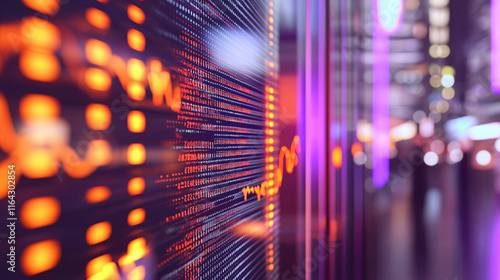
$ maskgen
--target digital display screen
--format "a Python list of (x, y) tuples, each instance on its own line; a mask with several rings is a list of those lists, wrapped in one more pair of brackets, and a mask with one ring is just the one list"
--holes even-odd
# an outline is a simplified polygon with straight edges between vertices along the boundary
[(46, 1), (24, 0), (5, 2), (1, 12), (0, 38), (0, 172), (16, 171), (14, 178), (1, 177), (2, 186), (11, 182), (12, 188), (2, 188), (0, 195), (2, 214), (13, 223), (15, 236), (9, 239), (11, 228), (2, 228), (2, 244), (6, 251), (14, 247), (15, 279), (277, 279), (278, 262), (279, 191), (284, 170), (290, 174), (297, 163), (298, 138), (281, 148), (279, 142), (278, 37), (273, 1), (172, 1)]

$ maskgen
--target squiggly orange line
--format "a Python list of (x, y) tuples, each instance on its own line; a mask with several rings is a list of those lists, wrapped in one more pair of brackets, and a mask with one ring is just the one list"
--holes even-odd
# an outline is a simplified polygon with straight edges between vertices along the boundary
[(274, 178), (277, 182), (275, 184), (273, 180), (265, 181), (260, 185), (251, 187), (249, 186), (243, 188), (242, 191), (244, 196), (244, 200), (246, 201), (249, 193), (253, 193), (257, 194), (258, 199), (260, 202), (260, 198), (268, 194), (272, 194), (277, 193), (282, 184), (283, 174), (284, 169), (286, 168), (286, 172), (290, 174), (293, 172), (294, 168), (298, 163), (298, 158), (297, 154), (299, 151), (299, 138), (296, 134), (293, 139), (290, 149), (289, 150), (286, 146), (282, 146), (280, 151), (279, 158), (279, 164), (277, 168), (274, 173)]

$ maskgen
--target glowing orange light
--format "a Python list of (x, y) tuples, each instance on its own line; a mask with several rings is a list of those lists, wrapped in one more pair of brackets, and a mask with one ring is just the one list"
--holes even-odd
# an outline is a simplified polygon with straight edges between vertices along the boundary
[(86, 276), (89, 278), (94, 275), (102, 271), (105, 265), (113, 261), (109, 254), (106, 254), (93, 259), (89, 261), (86, 267)]
[(40, 242), (29, 245), (23, 252), (21, 256), (21, 268), (24, 274), (28, 276), (35, 275), (53, 268), (57, 265), (60, 259), (61, 255), (61, 247), (59, 242), (55, 240), (46, 240)]
[(105, 130), (110, 127), (111, 121), (111, 112), (109, 108), (105, 105), (101, 104), (97, 104), (89, 104), (86, 109), (85, 116), (86, 114), (86, 122), (88, 127), (94, 130)]
[(274, 122), (272, 121), (270, 121), (269, 124), (270, 127), (274, 127)]
[(269, 152), (273, 152), (274, 151), (274, 147), (269, 147)]
[(270, 95), (272, 96), (269, 96), (269, 100), (272, 101), (274, 101), (275, 97), (274, 99), (274, 96)]
[(145, 277), (146, 271), (144, 266), (142, 265), (132, 269), (127, 275), (127, 280), (143, 280)]
[(141, 8), (136, 7), (138, 6), (133, 5), (129, 4), (131, 5), (128, 5), (127, 12), (129, 18), (134, 22), (138, 24), (140, 24), (144, 23), (145, 19), (145, 15)]
[(26, 123), (43, 120), (50, 121), (57, 119), (60, 113), (60, 105), (58, 101), (54, 98), (49, 96), (36, 94), (28, 94), (22, 98), (19, 106), (21, 119)]
[(92, 63), (97, 65), (104, 66), (108, 65), (111, 59), (112, 55), (111, 48), (105, 43), (101, 41), (93, 39), (91, 39), (87, 41), (85, 50), (88, 61)]
[(86, 234), (86, 238), (87, 244), (92, 245), (103, 242), (103, 241), (108, 240), (110, 236), (112, 231), (111, 224), (108, 222), (102, 222), (93, 225), (88, 228)]
[(141, 61), (137, 59), (133, 58), (132, 58), (128, 60), (127, 67), (128, 73), (130, 78), (137, 81), (141, 81), (145, 79), (146, 75), (146, 69), (145, 64)]
[(270, 110), (274, 110), (275, 106), (272, 104), (270, 104), (269, 107)]
[(340, 168), (342, 165), (342, 151), (340, 147), (335, 147), (332, 153), (332, 162), (335, 168)]
[(363, 151), (363, 149), (360, 143), (356, 142), (357, 143), (353, 143), (351, 149), (351, 153), (353, 156), (357, 154), (359, 152)]
[(274, 12), (272, 8), (269, 9), (269, 14), (272, 15), (274, 14)]
[(145, 92), (145, 87), (141, 82), (131, 81), (127, 86), (127, 93), (130, 98), (136, 100), (140, 101), (144, 99), (146, 91)]
[(269, 139), (269, 144), (273, 144), (274, 143), (274, 139), (272, 138)]
[(87, 154), (87, 156), (89, 160), (93, 165), (100, 166), (108, 164), (111, 160), (112, 158), (112, 154), (111, 147), (108, 141), (103, 139), (99, 139), (95, 140), (92, 140), (89, 144), (89, 148)]
[(130, 29), (127, 34), (127, 40), (130, 47), (135, 50), (140, 52), (144, 51), (145, 47), (145, 38), (143, 34), (137, 30), (133, 29)]
[(128, 191), (129, 195), (137, 195), (143, 193), (145, 188), (145, 182), (144, 178), (140, 177), (134, 177), (136, 178), (132, 178), (128, 183)]
[(274, 212), (270, 212), (269, 214), (269, 218), (272, 219), (274, 216)]
[(104, 186), (98, 186), (90, 189), (86, 192), (85, 197), (86, 202), (90, 204), (98, 203), (107, 200), (111, 195), (111, 191), (108, 187)]
[(128, 128), (130, 132), (139, 133), (143, 132), (145, 130), (146, 120), (144, 115), (145, 114), (140, 111), (130, 111), (128, 115), (127, 120)]
[(86, 10), (85, 16), (88, 22), (92, 25), (100, 29), (107, 29), (111, 26), (111, 21), (108, 15), (102, 11), (94, 8), (90, 8)]
[(268, 207), (270, 211), (274, 210), (274, 204), (270, 204)]
[[(60, 45), (61, 41), (60, 37), (60, 33), (57, 27), (53, 24), (47, 21), (41, 19), (37, 17), (27, 17), (25, 21), (24, 19), (21, 24), (21, 31), (27, 30), (31, 30), (35, 27), (37, 31), (30, 32), (30, 36), (26, 39), (26, 44), (33, 48), (37, 48), (41, 50), (51, 51), (55, 51)], [(34, 1), (37, 2), (44, 2), (42, 1)]]
[(42, 0), (44, 1), (38, 0), (22, 0), (23, 4), (32, 9), (45, 14), (52, 15), (53, 15), (58, 12), (60, 4), (59, 0)]
[(273, 39), (274, 37), (274, 35), (271, 31), (269, 34), (269, 38)]
[(21, 223), (25, 228), (32, 229), (46, 226), (50, 225), (54, 223), (58, 220), (61, 211), (59, 202), (56, 198), (50, 197), (37, 197), (39, 198), (34, 198), (27, 201), (22, 205), (20, 213), (20, 219)]
[(41, 148), (39, 149), (35, 149), (30, 151), (26, 150), (20, 160), (20, 164), (23, 168), (24, 175), (29, 178), (43, 178), (50, 177), (55, 175), (58, 169), (56, 168), (57, 164), (57, 161), (54, 154), (49, 150), (45, 148)]
[(272, 25), (274, 22), (274, 21), (273, 17), (269, 17), (269, 21)]
[(55, 81), (58, 77), (60, 73), (60, 64), (56, 56), (49, 52), (29, 50), (26, 50), (21, 52), (19, 60), (19, 65), (20, 69), (24, 76), (28, 78), (33, 80), (47, 82), (51, 82)]
[(269, 25), (269, 30), (272, 31), (274, 30), (274, 27), (271, 25)]
[(274, 88), (270, 88), (269, 91), (271, 94), (274, 94), (275, 91)]
[(144, 209), (143, 208), (140, 208), (133, 210), (129, 213), (127, 221), (128, 221), (129, 226), (132, 226), (137, 225), (141, 223), (145, 220), (145, 216), (146, 214)]
[(111, 85), (111, 78), (109, 74), (103, 70), (95, 68), (88, 68), (85, 73), (85, 81), (88, 87), (91, 89), (99, 91), (107, 91), (110, 89)]
[(137, 143), (129, 145), (127, 152), (127, 159), (128, 163), (132, 165), (136, 165), (141, 164), (145, 162), (146, 155), (146, 151), (144, 145)]

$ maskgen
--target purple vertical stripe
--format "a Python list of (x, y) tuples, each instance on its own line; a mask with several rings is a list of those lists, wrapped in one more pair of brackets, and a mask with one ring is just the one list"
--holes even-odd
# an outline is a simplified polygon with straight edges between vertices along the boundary
[(491, 3), (491, 68), (491, 89), (494, 94), (500, 94), (500, 0), (492, 0)]
[[(389, 139), (390, 121), (390, 105), (389, 101), (390, 79), (390, 65), (389, 61), (390, 47), (390, 42), (389, 35), (384, 31), (377, 13), (374, 11), (372, 52), (372, 123), (373, 127), (372, 131), (372, 159), (373, 169), (372, 177), (373, 183), (376, 188), (381, 188), (388, 182), (390, 169), (390, 144)], [(377, 0), (373, 0), (374, 7), (377, 7)], [(376, 11), (379, 9), (373, 9)]]

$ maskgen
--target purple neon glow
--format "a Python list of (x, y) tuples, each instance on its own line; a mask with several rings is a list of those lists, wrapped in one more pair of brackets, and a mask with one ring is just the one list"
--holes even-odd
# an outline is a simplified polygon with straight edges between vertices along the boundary
[(373, 30), (372, 55), (372, 123), (373, 127), (372, 138), (372, 160), (373, 168), (372, 177), (373, 183), (376, 188), (381, 188), (388, 182), (390, 170), (390, 141), (389, 137), (390, 127), (390, 64), (389, 60), (390, 50), (390, 35), (398, 30), (402, 21), (402, 15), (404, 2), (401, 0), (374, 0)]
[(491, 67), (490, 65), (491, 73), (491, 89), (494, 94), (500, 94), (500, 16), (500, 0), (492, 0), (491, 3)]

